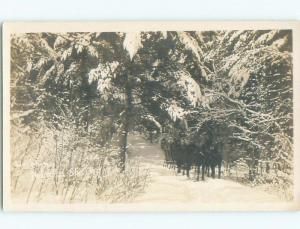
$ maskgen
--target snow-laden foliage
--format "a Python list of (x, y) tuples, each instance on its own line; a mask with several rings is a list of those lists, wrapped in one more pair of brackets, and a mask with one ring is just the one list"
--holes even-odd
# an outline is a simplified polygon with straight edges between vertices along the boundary
[(167, 109), (167, 111), (171, 118), (174, 122), (178, 119), (183, 119), (186, 113), (186, 111), (181, 107), (177, 105), (175, 101), (174, 102), (170, 104), (170, 105)]
[(209, 73), (210, 73), (207, 68), (203, 65), (204, 59), (204, 54), (202, 49), (197, 40), (192, 36), (186, 32), (178, 32), (178, 35), (179, 39), (185, 47), (187, 49), (191, 51), (196, 58), (196, 60), (198, 63), (198, 67), (200, 68), (202, 76), (206, 78), (207, 79), (209, 79)]
[[(141, 125), (147, 126), (144, 131), (152, 131), (154, 125), (158, 132), (167, 130), (172, 137), (177, 137), (184, 133), (190, 139), (205, 139), (208, 125), (212, 130), (210, 134), (212, 144), (223, 145), (228, 164), (237, 163), (248, 169), (248, 181), (254, 184), (267, 183), (290, 190), (292, 186), (293, 163), (292, 56), (292, 35), (290, 30), (245, 30), (241, 31), (181, 31), (113, 33), (33, 33), (12, 35), (11, 43), (11, 122), (19, 128), (21, 132), (32, 135), (35, 139), (43, 141), (42, 128), (61, 135), (63, 130), (72, 129), (73, 142), (80, 142), (80, 136), (84, 136), (85, 145), (94, 145), (89, 136), (96, 138), (100, 148), (116, 139), (117, 157), (123, 166), (112, 165), (124, 169), (126, 162), (127, 136), (130, 131)], [(48, 149), (53, 144), (54, 134), (51, 138), (46, 134)], [(15, 171), (18, 166), (27, 160), (16, 157)], [(19, 151), (32, 151), (24, 143)], [(38, 162), (49, 163), (45, 157)], [(264, 168), (262, 173), (258, 173), (259, 168)], [(44, 145), (41, 151), (47, 151)], [(95, 159), (92, 152), (91, 161)], [(73, 148), (70, 142), (67, 147)]]
[(174, 78), (176, 81), (177, 86), (178, 90), (185, 92), (186, 92), (186, 97), (191, 103), (193, 107), (197, 106), (201, 104), (202, 95), (201, 91), (200, 86), (191, 76), (189, 72), (185, 71), (181, 71), (179, 72), (175, 72), (174, 74)]
[(111, 63), (106, 63), (104, 64), (100, 63), (97, 67), (97, 68), (91, 70), (88, 74), (89, 79), (88, 79), (90, 84), (95, 81), (97, 82), (97, 88), (99, 92), (103, 97), (106, 101), (110, 95), (117, 92), (117, 88), (113, 85), (112, 81), (116, 76), (116, 70), (119, 64), (117, 61), (115, 61)]
[[(214, 48), (210, 50), (208, 54), (210, 58), (214, 59), (215, 69), (215, 76), (212, 93), (218, 98), (211, 106), (218, 108), (218, 116), (224, 109), (223, 117), (229, 125), (228, 125), (232, 132), (232, 137), (240, 145), (240, 149), (246, 152), (239, 157), (249, 158), (249, 169), (254, 171), (249, 178), (258, 184), (262, 182), (272, 183), (277, 189), (281, 187), (286, 187), (287, 193), (283, 190), (281, 190), (287, 198), (292, 198), (292, 192), (290, 192), (292, 184), (292, 170), (293, 160), (292, 139), (293, 135), (292, 126), (292, 76), (291, 31), (269, 31), (234, 31), (220, 32), (215, 40)], [(271, 168), (269, 173), (264, 172), (260, 174), (256, 172), (260, 165), (266, 168), (266, 166)], [(276, 158), (286, 158), (280, 162), (276, 162)], [(283, 145), (286, 145), (285, 150), (281, 150)], [(216, 119), (221, 118), (216, 115)]]
[(141, 37), (139, 32), (127, 32), (125, 36), (124, 42), (123, 45), (124, 49), (128, 51), (131, 60), (132, 60), (134, 56), (142, 46)]
[(144, 118), (152, 122), (152, 124), (153, 122), (155, 126), (160, 129), (162, 128), (161, 124), (159, 123), (153, 115), (148, 114), (148, 116), (147, 114)]
[(201, 63), (202, 63), (203, 59), (203, 53), (197, 41), (191, 36), (185, 32), (179, 32), (178, 35), (181, 42), (185, 45), (187, 49), (189, 49), (193, 52), (196, 57), (198, 62)]

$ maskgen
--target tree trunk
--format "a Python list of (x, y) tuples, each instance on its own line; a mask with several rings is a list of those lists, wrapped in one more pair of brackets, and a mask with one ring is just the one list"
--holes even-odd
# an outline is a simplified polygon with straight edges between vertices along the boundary
[(86, 124), (85, 128), (87, 133), (89, 132), (89, 126), (91, 117), (90, 113), (91, 115), (92, 103), (91, 99), (92, 98), (88, 97), (88, 105), (86, 113)]
[(126, 75), (125, 96), (126, 101), (125, 103), (125, 107), (122, 126), (123, 126), (123, 129), (121, 135), (120, 163), (120, 171), (123, 172), (125, 171), (126, 158), (127, 150), (127, 146), (129, 127), (130, 118), (132, 111), (132, 89), (130, 83), (129, 77), (130, 76)]

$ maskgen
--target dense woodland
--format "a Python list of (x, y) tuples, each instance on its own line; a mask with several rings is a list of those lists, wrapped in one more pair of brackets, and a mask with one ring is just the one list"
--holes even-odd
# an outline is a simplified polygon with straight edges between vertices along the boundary
[[(208, 144), (222, 156), (222, 175), (250, 185), (268, 185), (286, 199), (292, 199), (293, 175), (293, 139), (292, 34), (291, 30), (208, 31), (117, 33), (38, 33), (16, 34), (11, 37), (11, 156), (12, 193), (26, 193), (26, 201), (42, 200), (44, 193), (52, 193), (64, 201), (86, 201), (91, 193), (101, 200), (116, 201), (132, 198), (147, 185), (149, 174), (140, 167), (139, 163), (127, 160), (128, 134), (139, 133), (152, 142), (160, 142), (164, 150), (168, 153), (173, 141), (179, 144), (195, 143), (202, 145)], [(170, 160), (177, 161), (166, 153), (166, 163)], [(176, 155), (184, 155), (187, 150), (181, 150)], [(214, 157), (208, 149), (207, 157)]]

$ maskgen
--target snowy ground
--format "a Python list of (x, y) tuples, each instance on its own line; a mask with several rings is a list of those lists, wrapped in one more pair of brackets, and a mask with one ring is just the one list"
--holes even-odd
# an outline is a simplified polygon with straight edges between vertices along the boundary
[[(125, 201), (121, 201), (120, 204), (124, 204), (129, 207), (133, 205), (139, 206), (142, 209), (148, 209), (141, 206), (146, 205), (160, 205), (164, 207), (173, 205), (183, 205), (187, 204), (196, 206), (196, 207), (205, 205), (212, 206), (215, 204), (256, 203), (271, 204), (276, 202), (280, 203), (285, 202), (276, 195), (272, 194), (256, 187), (250, 187), (229, 179), (219, 179), (205, 178), (205, 181), (196, 182), (192, 171), (191, 178), (176, 173), (176, 170), (163, 167), (164, 158), (164, 154), (158, 143), (151, 143), (140, 136), (134, 135), (129, 135), (129, 141), (128, 159), (133, 160), (137, 160), (142, 167), (150, 171), (149, 181), (144, 191), (133, 198)], [(55, 204), (68, 203), (68, 199), (65, 203), (61, 195), (57, 196), (54, 191), (41, 194), (42, 199), (37, 200), (37, 193), (32, 193), (29, 203), (35, 204), (44, 203), (51, 203)], [(82, 189), (84, 199), (79, 198), (81, 203), (90, 204), (102, 204), (106, 210), (110, 208), (108, 203), (103, 200), (98, 199), (94, 192), (95, 187), (90, 187), (86, 194), (86, 188)], [(28, 185), (21, 185), (22, 182), (33, 182), (29, 175), (27, 180), (24, 174), (23, 179), (19, 183), (19, 187), (27, 187), (27, 189), (20, 190), (12, 195), (13, 203), (18, 204), (23, 204), (28, 196)], [(122, 210), (123, 208), (118, 207), (114, 210)], [(77, 199), (71, 203), (78, 203)], [(157, 209), (150, 206), (150, 210)], [(129, 210), (125, 206), (124, 210)], [(169, 211), (173, 208), (167, 208)], [(229, 206), (227, 209), (231, 209)]]
[(207, 178), (203, 181), (196, 182), (193, 178), (193, 174), (189, 180), (186, 176), (179, 175), (178, 176), (174, 170), (163, 167), (164, 155), (158, 144), (152, 144), (146, 141), (141, 136), (134, 136), (130, 135), (129, 140), (130, 145), (128, 157), (131, 159), (136, 159), (141, 161), (142, 165), (150, 170), (151, 178), (150, 182), (145, 191), (135, 199), (134, 203), (149, 203), (153, 204), (158, 203), (183, 203), (192, 202), (193, 204), (200, 203), (226, 203), (243, 202), (270, 203), (280, 201), (278, 197), (257, 188), (249, 187), (228, 179), (217, 179)]

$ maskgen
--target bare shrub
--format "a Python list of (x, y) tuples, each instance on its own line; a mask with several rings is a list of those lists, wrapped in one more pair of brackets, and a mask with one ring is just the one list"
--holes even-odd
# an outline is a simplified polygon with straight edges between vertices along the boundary
[[(248, 160), (244, 158), (235, 161), (231, 166), (231, 172), (226, 174), (230, 178), (238, 181), (239, 182), (253, 186), (260, 187), (266, 190), (271, 193), (273, 193), (280, 197), (281, 199), (289, 201), (293, 199), (293, 159), (292, 155), (293, 151), (292, 147), (292, 143), (289, 139), (285, 134), (276, 134), (274, 138), (275, 138), (275, 143), (273, 148), (268, 149), (264, 149), (261, 154), (261, 158), (253, 160), (254, 159), (247, 158)], [(275, 155), (272, 157), (268, 156), (270, 155)]]
[(114, 167), (110, 166), (105, 168), (105, 175), (101, 177), (101, 178), (97, 184), (96, 190), (96, 194), (99, 199), (103, 198), (109, 202), (130, 201), (136, 196), (144, 190), (148, 180), (149, 176), (149, 170), (141, 169), (139, 162), (135, 161), (128, 161), (126, 165), (126, 169), (122, 174)]
[(52, 202), (69, 203), (95, 201), (93, 200), (110, 202), (127, 201), (131, 200), (144, 190), (148, 176), (148, 171), (142, 169), (137, 162), (127, 162), (127, 169), (122, 174), (118, 168), (116, 158), (119, 148), (112, 145), (100, 145), (89, 135), (80, 135), (76, 129), (71, 127), (65, 128), (61, 131), (54, 131), (44, 126), (39, 132), (32, 134), (17, 132), (18, 128), (12, 127), (12, 160), (11, 173), (12, 195), (18, 200), (28, 202)]

